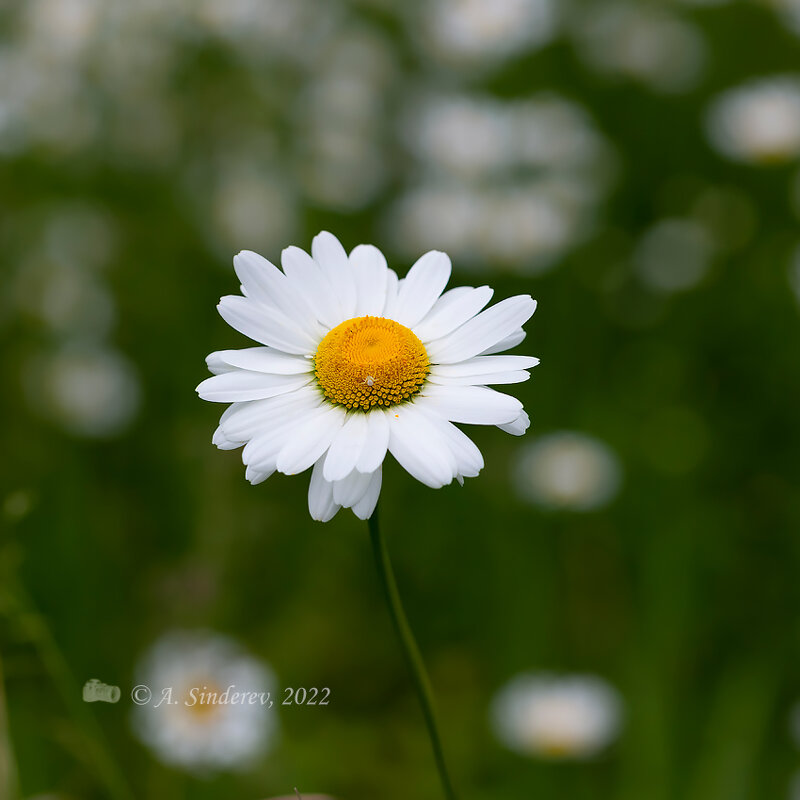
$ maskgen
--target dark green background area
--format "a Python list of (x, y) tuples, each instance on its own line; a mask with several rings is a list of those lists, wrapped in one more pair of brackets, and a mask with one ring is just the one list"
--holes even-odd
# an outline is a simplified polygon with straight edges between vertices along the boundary
[[(452, 772), (464, 799), (567, 798), (573, 800), (751, 800), (784, 797), (800, 761), (788, 731), (789, 710), (800, 695), (800, 464), (798, 306), (787, 281), (787, 265), (800, 237), (789, 195), (796, 166), (751, 167), (724, 160), (704, 135), (704, 111), (717, 93), (753, 77), (792, 72), (800, 63), (800, 43), (766, 9), (734, 4), (716, 9), (682, 9), (707, 38), (708, 63), (703, 80), (690, 93), (667, 95), (590, 71), (565, 39), (468, 80), (468, 90), (510, 99), (549, 89), (584, 105), (617, 154), (619, 173), (593, 234), (542, 275), (524, 276), (482, 262), (478, 273), (454, 270), (454, 283), (492, 284), (496, 299), (528, 292), (540, 302), (520, 351), (542, 358), (530, 382), (512, 388), (534, 420), (524, 441), (492, 429), (468, 429), (486, 457), (482, 476), (435, 492), (417, 483), (389, 460), (379, 508), (406, 608), (431, 672)], [(214, 312), (218, 298), (239, 288), (233, 271), (199, 234), (196, 209), (186, 206), (180, 162), (137, 166), (100, 147), (67, 155), (35, 146), (0, 158), (0, 342), (2, 350), (0, 509), (9, 497), (25, 497), (30, 509), (0, 511), (0, 661), (8, 718), (0, 748), (13, 756), (23, 798), (50, 791), (79, 800), (107, 798), (106, 771), (121, 773), (137, 799), (267, 798), (298, 787), (348, 800), (435, 798), (439, 791), (421, 716), (381, 597), (364, 524), (344, 510), (329, 524), (313, 523), (306, 510), (307, 479), (276, 475), (257, 488), (246, 483), (239, 453), (218, 452), (209, 442), (222, 408), (198, 400), (193, 388), (207, 375), (203, 359), (210, 351), (249, 345)], [(113, 261), (105, 273), (118, 311), (111, 341), (134, 365), (142, 387), (141, 409), (123, 434), (99, 441), (70, 435), (37, 412), (23, 388), (26, 364), (43, 348), (56, 345), (46, 327), (18, 311), (9, 291), (32, 237), (21, 225), (44, 209), (75, 202), (102, 209), (118, 232)], [(280, 708), (280, 740), (252, 772), (199, 779), (162, 766), (131, 734), (129, 696), (137, 659), (160, 634), (175, 628), (207, 628), (233, 636), (274, 670), (281, 686), (330, 686), (328, 708)], [(608, 751), (588, 763), (547, 763), (510, 754), (492, 736), (487, 713), (494, 692), (516, 674), (530, 669), (599, 674), (619, 690), (626, 706), (623, 733)], [(250, 71), (219, 46), (177, 40), (168, 99), (183, 131), (181, 158), (196, 161), (238, 142), (242, 127), (274, 137), (287, 152), (293, 146), (285, 107), (255, 88)], [(684, 216), (707, 186), (735, 189), (755, 211), (750, 235), (737, 247), (718, 251), (708, 276), (691, 292), (655, 295), (626, 268), (633, 242), (658, 219)], [(513, 465), (523, 444), (559, 428), (581, 431), (607, 443), (620, 457), (625, 476), (619, 496), (606, 508), (585, 514), (542, 511), (520, 499), (513, 486)], [(319, 229), (332, 230), (348, 249), (365, 241), (381, 246), (401, 276), (410, 265), (382, 241), (384, 213), (399, 189), (393, 181), (362, 211), (339, 212), (302, 200), (297, 245), (307, 248)], [(434, 81), (394, 14), (353, 3), (350, 18), (385, 35), (409, 81)], [(80, 685), (92, 676), (123, 688), (119, 705), (80, 704)], [(694, 435), (669, 424), (679, 408), (703, 424), (702, 456), (683, 469)], [(291, 88), (293, 77), (267, 65), (260, 81)], [(3, 11), (4, 40), (14, 41), (13, 14)], [(402, 176), (407, 156), (398, 144), (396, 172)], [(723, 219), (721, 235), (736, 238), (735, 224)]]

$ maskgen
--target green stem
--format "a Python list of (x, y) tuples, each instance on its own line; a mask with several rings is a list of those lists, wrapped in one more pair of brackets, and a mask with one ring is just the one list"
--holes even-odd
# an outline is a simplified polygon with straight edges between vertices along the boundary
[(368, 521), (369, 532), (378, 573), (385, 595), (395, 629), (398, 635), (417, 693), (430, 738), (434, 757), (445, 795), (448, 800), (457, 800), (448, 774), (437, 726), (431, 685), (420, 653), (403, 608), (384, 539), (381, 533), (378, 521), (377, 507)]

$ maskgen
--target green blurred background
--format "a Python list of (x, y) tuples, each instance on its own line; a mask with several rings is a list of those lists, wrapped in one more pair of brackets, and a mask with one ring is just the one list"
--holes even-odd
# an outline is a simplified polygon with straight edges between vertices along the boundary
[[(120, 779), (140, 798), (263, 798), (300, 788), (345, 799), (437, 798), (438, 788), (423, 724), (374, 574), (365, 525), (345, 510), (327, 525), (312, 523), (306, 509), (307, 480), (277, 475), (255, 489), (245, 482), (239, 454), (216, 451), (210, 441), (220, 410), (195, 396), (209, 351), (249, 345), (214, 312), (218, 296), (239, 291), (230, 258), (246, 247), (277, 261), (282, 248), (328, 228), (346, 245), (376, 243), (401, 275), (426, 248), (446, 249), (454, 259), (454, 284), (492, 284), (496, 298), (530, 292), (540, 303), (520, 351), (543, 359), (530, 381), (514, 388), (534, 420), (525, 438), (471, 428), (487, 462), (481, 477), (434, 492), (387, 463), (380, 511), (407, 611), (430, 669), (452, 771), (464, 799), (755, 800), (788, 797), (800, 762), (789, 720), (800, 691), (799, 309), (800, 117), (800, 5), (794, 2), (572, 3), (539, 0), (394, 2), (387, 0), (136, 0), (9, 0), (0, 3), (0, 329), (3, 372), (0, 484), (0, 657), (5, 713), (0, 704), (0, 797), (110, 798)], [(279, 686), (330, 686), (330, 706), (278, 708), (280, 735), (250, 770), (199, 775), (167, 766), (131, 732), (129, 695), (141, 655), (165, 632), (207, 628), (232, 637), (275, 672)], [(594, 759), (557, 761), (507, 752), (493, 734), (489, 711), (494, 693), (516, 674), (540, 670), (598, 675), (618, 691), (626, 710), (618, 738)], [(568, 468), (562, 493), (531, 489), (531, 444), (564, 429), (607, 447), (584, 481), (620, 480), (581, 506), (582, 484)], [(91, 676), (122, 687), (118, 705), (80, 703), (80, 687)]]

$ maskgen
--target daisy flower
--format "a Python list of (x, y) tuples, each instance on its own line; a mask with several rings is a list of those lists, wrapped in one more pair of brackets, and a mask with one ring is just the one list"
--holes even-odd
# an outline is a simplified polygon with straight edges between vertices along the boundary
[(488, 386), (525, 381), (538, 358), (497, 354), (520, 343), (525, 335), (521, 327), (535, 311), (536, 302), (527, 294), (508, 298), (483, 311), (494, 293), (490, 287), (457, 287), (445, 292), (452, 268), (447, 254), (433, 250), (420, 257), (402, 280), (388, 267), (384, 255), (372, 245), (359, 245), (348, 255), (334, 235), (323, 231), (312, 240), (311, 255), (294, 246), (282, 251), (282, 271), (255, 252), (243, 251), (233, 259), (243, 296), (223, 296), (217, 309), (228, 324), (260, 345), (244, 349), (217, 351), (206, 359), (213, 376), (196, 387), (201, 399), (229, 404), (212, 439), (220, 449), (242, 448), (247, 480), (258, 485), (276, 471), (292, 476), (313, 467), (307, 500), (312, 518), (328, 522), (341, 507), (351, 508), (361, 520), (371, 517), (380, 492), (383, 461), (388, 451), (415, 478), (433, 489), (477, 475), (484, 464), (479, 449), (454, 423), (494, 425), (511, 434), (522, 435), (530, 424), (520, 401)]
[(505, 686), (495, 697), (492, 708), (494, 727), (499, 739), (509, 748), (521, 754), (548, 759), (584, 759), (594, 757), (617, 738), (622, 724), (622, 700), (617, 690), (598, 677), (590, 675), (556, 675), (545, 673), (531, 673), (518, 676)]
[(172, 631), (165, 634), (153, 644), (142, 659), (137, 669), (140, 690), (146, 686), (152, 693), (151, 702), (134, 706), (132, 721), (135, 733), (163, 763), (201, 774), (214, 771), (248, 769), (275, 741), (277, 730), (275, 712), (264, 699), (270, 690), (274, 693), (275, 679), (269, 667), (244, 651), (237, 642), (225, 636), (202, 631)]

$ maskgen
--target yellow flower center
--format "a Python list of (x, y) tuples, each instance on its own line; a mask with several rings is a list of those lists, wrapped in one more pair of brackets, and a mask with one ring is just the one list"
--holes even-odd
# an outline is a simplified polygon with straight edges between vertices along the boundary
[(190, 715), (200, 720), (206, 721), (212, 716), (218, 713), (222, 707), (220, 700), (223, 691), (215, 682), (197, 682), (187, 689), (185, 694), (184, 707)]
[(392, 320), (380, 317), (365, 316), (345, 321), (329, 332), (319, 345), (315, 358), (315, 374), (320, 387), (327, 398), (333, 402), (347, 407), (368, 410), (375, 406), (390, 406), (408, 399), (420, 390), (429, 372), (429, 360), (423, 344), (410, 329)]

